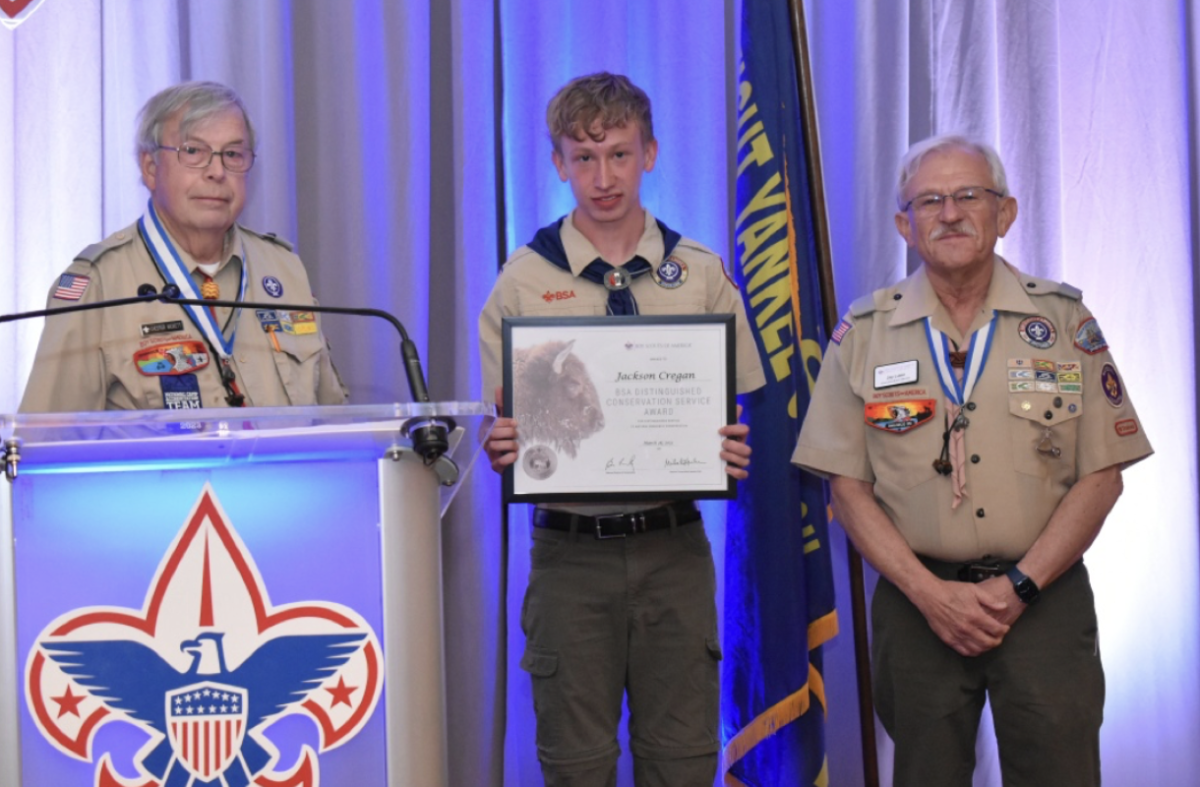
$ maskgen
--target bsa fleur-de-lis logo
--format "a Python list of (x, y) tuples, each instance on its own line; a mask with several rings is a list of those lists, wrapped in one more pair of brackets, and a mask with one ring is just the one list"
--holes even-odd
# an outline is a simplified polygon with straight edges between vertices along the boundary
[(31, 16), (43, 2), (43, 0), (0, 0), (0, 24), (8, 28), (13, 29)]
[[(370, 718), (382, 691), (383, 656), (375, 633), (357, 612), (332, 602), (305, 602), (273, 607), (253, 560), (222, 509), (211, 486), (207, 483), (150, 583), (142, 610), (94, 606), (69, 612), (49, 624), (36, 639), (26, 663), (24, 684), (28, 709), (44, 738), (62, 754), (96, 764), (94, 787), (191, 787), (202, 785), (274, 787), (320, 787), (318, 755), (341, 745), (355, 736)], [(139, 776), (133, 782), (119, 775), (107, 750), (96, 759), (96, 738), (102, 728), (113, 721), (135, 724), (150, 737), (133, 760)], [(319, 752), (303, 744), (293, 763), (285, 763), (263, 731), (281, 717), (298, 714), (312, 718), (320, 732)]]

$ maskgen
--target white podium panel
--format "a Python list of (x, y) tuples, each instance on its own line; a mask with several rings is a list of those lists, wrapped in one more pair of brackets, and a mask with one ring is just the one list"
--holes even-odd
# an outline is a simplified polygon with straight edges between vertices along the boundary
[[(192, 784), (387, 787), (446, 784), (446, 761), (439, 517), (451, 498), (446, 482), (467, 470), (491, 421), (488, 406), (465, 404), (193, 412), (194, 422), (160, 413), (17, 417), (5, 419), (1, 432), (18, 464), (0, 513), (0, 675), (0, 784), (24, 787), (187, 787)], [(456, 420), (449, 457), (430, 467), (410, 450), (401, 426), (411, 416)]]

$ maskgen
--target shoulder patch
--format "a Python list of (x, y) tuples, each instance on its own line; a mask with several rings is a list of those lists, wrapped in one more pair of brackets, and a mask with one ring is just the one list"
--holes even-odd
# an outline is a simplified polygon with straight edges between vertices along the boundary
[(843, 339), (854, 326), (846, 317), (843, 317), (835, 328), (830, 336), (830, 340), (835, 344), (840, 345)]
[(850, 315), (854, 317), (862, 317), (872, 313), (876, 310), (875, 294), (871, 293), (863, 296), (853, 301), (849, 308)]
[(238, 225), (241, 229), (249, 234), (280, 246), (289, 252), (293, 250), (293, 244), (286, 240), (277, 236), (275, 233), (261, 233), (251, 229)]

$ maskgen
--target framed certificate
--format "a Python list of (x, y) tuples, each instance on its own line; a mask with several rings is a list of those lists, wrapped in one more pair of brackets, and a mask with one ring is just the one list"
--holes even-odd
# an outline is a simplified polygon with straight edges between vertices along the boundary
[(504, 412), (517, 420), (519, 460), (503, 474), (505, 502), (619, 502), (700, 498), (732, 498), (736, 483), (725, 471), (718, 428), (735, 420), (734, 315), (694, 315), (682, 316), (524, 317), (503, 319)]

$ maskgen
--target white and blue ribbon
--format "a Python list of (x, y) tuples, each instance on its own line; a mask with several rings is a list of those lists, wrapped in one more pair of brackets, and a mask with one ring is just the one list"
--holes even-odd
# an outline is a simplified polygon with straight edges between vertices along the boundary
[[(155, 264), (166, 281), (177, 286), (183, 298), (201, 300), (202, 296), (197, 289), (195, 283), (160, 220), (151, 201), (147, 204), (147, 211), (139, 220), (138, 224)], [(202, 333), (210, 345), (224, 360), (232, 355), (236, 331), (236, 313), (232, 321), (233, 327), (227, 339), (210, 310), (204, 306), (184, 305), (183, 307), (191, 320)], [(242, 268), (237, 301), (244, 301), (247, 285), (247, 263), (243, 249), (242, 255)]]
[(969, 401), (974, 387), (982, 373), (989, 354), (997, 320), (996, 312), (993, 311), (991, 320), (985, 325), (972, 334), (961, 382), (955, 374), (950, 361), (950, 342), (944, 334), (933, 326), (931, 316), (925, 319), (926, 334), (931, 354), (944, 392), (949, 401), (961, 407)]

